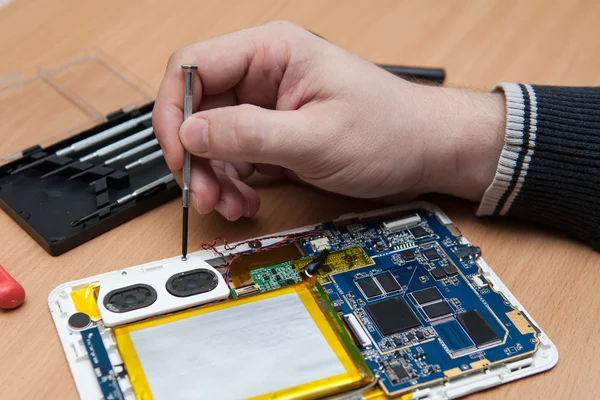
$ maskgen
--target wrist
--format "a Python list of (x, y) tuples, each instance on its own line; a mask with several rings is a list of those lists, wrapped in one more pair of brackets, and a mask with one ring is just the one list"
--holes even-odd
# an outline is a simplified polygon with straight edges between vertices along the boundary
[(506, 118), (505, 101), (502, 93), (488, 93), (449, 88), (428, 87), (426, 90), (431, 99), (427, 104), (431, 104), (428, 124), (433, 133), (427, 136), (432, 140), (427, 147), (426, 162), (429, 167), (429, 191), (452, 195), (474, 201), (480, 201), (485, 191), (493, 181), (504, 142)]

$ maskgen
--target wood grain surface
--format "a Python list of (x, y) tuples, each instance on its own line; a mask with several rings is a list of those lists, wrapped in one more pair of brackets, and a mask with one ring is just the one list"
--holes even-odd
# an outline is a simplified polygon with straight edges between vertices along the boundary
[[(288, 19), (373, 62), (416, 66), (441, 66), (447, 69), (449, 85), (489, 90), (498, 80), (561, 85), (600, 85), (600, 5), (593, 1), (402, 1), (398, 0), (344, 1), (146, 1), (16, 0), (0, 10), (0, 76), (55, 59), (90, 46), (97, 47), (145, 81), (153, 91), (158, 89), (168, 56), (176, 49), (217, 35), (277, 19)], [(563, 399), (568, 398), (599, 398), (600, 356), (600, 254), (561, 234), (517, 221), (475, 218), (472, 203), (439, 196), (427, 197), (445, 210), (471, 242), (482, 247), (485, 259), (559, 348), (560, 362), (553, 370), (471, 396), (478, 399), (521, 398)], [(61, 283), (178, 254), (180, 246), (181, 201), (173, 201), (59, 257), (53, 259), (6, 215), (0, 212), (0, 263), (26, 288), (28, 296), (25, 305), (11, 312), (0, 312), (0, 399), (65, 399), (78, 397), (47, 306), (48, 292)], [(257, 182), (263, 205), (256, 218), (231, 223), (216, 215), (191, 216), (191, 250), (198, 250), (198, 243), (220, 235), (237, 240), (330, 219), (344, 212), (373, 210), (382, 204), (327, 195), (288, 182)], [(0, 153), (37, 143), (44, 138), (44, 131), (4, 130), (9, 122), (0, 119)], [(21, 118), (36, 110), (17, 107)]]

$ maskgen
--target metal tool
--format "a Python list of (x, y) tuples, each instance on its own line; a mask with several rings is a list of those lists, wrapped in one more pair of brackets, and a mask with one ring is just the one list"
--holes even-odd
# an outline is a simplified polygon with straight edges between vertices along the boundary
[[(107, 208), (111, 210), (133, 200), (138, 196), (147, 192), (163, 184), (166, 184), (174, 181), (174, 177), (171, 173), (137, 189), (129, 194), (126, 195), (118, 199), (114, 202), (103, 208), (103, 209)], [(71, 222), (70, 226), (74, 227), (78, 226), (98, 216), (101, 210), (98, 210), (83, 217), (77, 220)]]
[(152, 118), (152, 112), (151, 112), (130, 120), (75, 143), (59, 150), (52, 154), (17, 169), (11, 172), (11, 175), (27, 170), (41, 164), (52, 156), (66, 156), (83, 150), (103, 141), (111, 138), (133, 128), (140, 123)]
[[(159, 144), (157, 139), (153, 139), (153, 140), (143, 143), (131, 149), (126, 151), (99, 164), (99, 166), (109, 166), (116, 163), (124, 160), (132, 156), (142, 152)], [(97, 166), (93, 166), (76, 174), (68, 178), (67, 181), (73, 180), (86, 174), (93, 168)]]
[[(162, 148), (154, 152), (142, 157), (135, 161), (126, 165), (122, 170), (130, 171), (140, 166), (144, 165), (157, 159), (162, 158), (163, 154)], [(97, 180), (90, 183), (89, 186), (93, 186)], [(70, 180), (71, 178), (67, 179)]]
[[(189, 152), (185, 150), (184, 154), (183, 179), (182, 203), (183, 211), (182, 247), (182, 260), (187, 260), (188, 236), (188, 224), (189, 202), (189, 191), (191, 167), (191, 156)], [(190, 117), (192, 113), (192, 107), (193, 99), (192, 95), (193, 83), (193, 74), (197, 71), (198, 67), (194, 65), (182, 65), (181, 68), (185, 74), (184, 113), (184, 121)]]
[(63, 166), (41, 176), (40, 179), (44, 179), (57, 174), (69, 168), (71, 165), (77, 161), (82, 162), (89, 162), (102, 157), (109, 155), (138, 141), (149, 137), (154, 134), (152, 126), (111, 144), (103, 147), (91, 153), (84, 156), (73, 162)]

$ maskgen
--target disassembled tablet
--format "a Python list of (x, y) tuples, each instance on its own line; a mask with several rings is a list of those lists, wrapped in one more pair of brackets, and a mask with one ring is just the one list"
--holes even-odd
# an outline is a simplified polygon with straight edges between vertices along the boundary
[(176, 257), (64, 284), (50, 294), (49, 305), (80, 396), (86, 399), (386, 399), (391, 398), (438, 399), (455, 398), (550, 369), (558, 362), (558, 350), (484, 261), (479, 248), (470, 244), (444, 213), (429, 203), (416, 203), (358, 215), (345, 215), (334, 221), (231, 244), (219, 238), (183, 261)]

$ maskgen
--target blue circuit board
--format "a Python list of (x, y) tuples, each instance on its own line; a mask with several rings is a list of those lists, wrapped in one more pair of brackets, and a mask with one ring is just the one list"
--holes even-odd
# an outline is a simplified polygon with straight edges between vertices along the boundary
[[(459, 244), (460, 232), (456, 229), (451, 230), (429, 211), (420, 211), (392, 217), (392, 222), (386, 225), (386, 219), (354, 220), (342, 224), (326, 223), (318, 228), (325, 232), (331, 252), (359, 245), (372, 259), (375, 264), (338, 273), (333, 272), (322, 285), (340, 315), (348, 324), (348, 315), (353, 314), (370, 343), (358, 343), (362, 353), (373, 372), (380, 376), (380, 387), (391, 397), (425, 386), (485, 368), (493, 364), (523, 357), (537, 350), (539, 330), (509, 304), (504, 296), (493, 289), (492, 284), (485, 279), (476, 263), (481, 251), (474, 246)], [(309, 238), (301, 243), (307, 256), (317, 255), (320, 251)]]
[(123, 399), (123, 395), (117, 381), (117, 377), (115, 373), (107, 351), (102, 340), (100, 332), (97, 327), (92, 327), (81, 332), (82, 338), (98, 381), (101, 390), (105, 400), (116, 400)]

